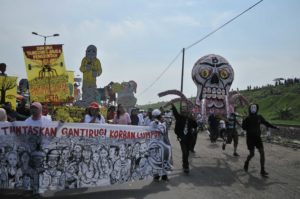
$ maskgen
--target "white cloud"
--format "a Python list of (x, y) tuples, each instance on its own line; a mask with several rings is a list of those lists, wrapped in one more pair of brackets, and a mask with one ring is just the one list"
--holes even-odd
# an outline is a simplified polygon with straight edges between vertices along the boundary
[(182, 26), (201, 26), (201, 23), (197, 20), (191, 16), (185, 15), (178, 15), (176, 16), (171, 16), (165, 17), (161, 20), (164, 21), (162, 22), (169, 23)]
[(91, 19), (93, 20), (86, 20), (82, 21), (79, 25), (80, 31), (94, 31), (98, 29), (99, 27), (100, 29), (100, 21), (96, 19)]
[(134, 20), (129, 18), (122, 21), (114, 23), (109, 23), (108, 26), (108, 30), (109, 34), (107, 34), (111, 37), (116, 38), (128, 36), (128, 34), (140, 34), (144, 33), (146, 29), (145, 22), (138, 20)]

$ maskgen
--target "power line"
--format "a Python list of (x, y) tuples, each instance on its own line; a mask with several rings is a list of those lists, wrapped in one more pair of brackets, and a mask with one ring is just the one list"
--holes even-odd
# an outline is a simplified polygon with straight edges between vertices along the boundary
[[(190, 45), (183, 49), (187, 50), (192, 47), (196, 45), (213, 34), (227, 25), (242, 15), (250, 10), (263, 1), (264, 0), (260, 0), (260, 1), (251, 6), (236, 16), (219, 27), (208, 34), (204, 36), (204, 37)], [(164, 74), (171, 66), (176, 60), (179, 56), (183, 50), (181, 50), (170, 63), (162, 72), (148, 87), (141, 92), (138, 96), (140, 96), (149, 90)]]
[(256, 3), (236, 16), (219, 27), (208, 34), (199, 40), (197, 41), (185, 48), (186, 50), (194, 46), (210, 36), (230, 23), (242, 15), (250, 10), (263, 1), (264, 0), (260, 0), (260, 1)]
[(169, 64), (156, 79), (145, 89), (137, 96), (139, 96), (146, 92), (147, 91), (161, 78), (164, 74), (172, 65), (177, 59), (181, 54), (182, 51), (179, 51), (178, 53)]

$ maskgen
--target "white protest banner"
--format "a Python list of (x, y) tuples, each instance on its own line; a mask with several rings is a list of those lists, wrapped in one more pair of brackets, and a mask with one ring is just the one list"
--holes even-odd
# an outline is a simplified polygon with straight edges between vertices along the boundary
[(74, 123), (67, 123), (53, 122), (49, 124), (41, 126), (34, 126), (26, 124), (26, 122), (0, 122), (0, 188), (15, 188), (38, 191), (40, 194), (48, 190), (57, 190), (86, 187), (105, 186), (135, 180), (142, 180), (157, 174), (162, 175), (171, 170), (171, 147), (169, 143), (165, 141), (163, 134), (158, 128), (143, 126), (100, 124)]

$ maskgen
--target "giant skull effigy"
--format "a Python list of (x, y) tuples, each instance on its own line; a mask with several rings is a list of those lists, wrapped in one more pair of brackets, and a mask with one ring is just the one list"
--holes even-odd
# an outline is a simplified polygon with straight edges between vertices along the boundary
[(234, 73), (233, 69), (227, 60), (221, 56), (213, 54), (209, 54), (200, 58), (194, 65), (192, 72), (192, 78), (197, 87), (196, 104), (201, 107), (201, 112), (204, 117), (212, 113), (219, 115), (227, 116), (230, 110), (228, 98), (231, 85), (234, 79)]
[(174, 103), (178, 102), (183, 103), (190, 113), (194, 113), (194, 115), (200, 113), (205, 121), (210, 114), (214, 113), (216, 115), (227, 117), (229, 116), (229, 114), (235, 111), (236, 106), (246, 106), (250, 103), (242, 94), (237, 91), (233, 91), (229, 92), (232, 83), (234, 78), (234, 73), (233, 69), (226, 59), (218, 55), (211, 54), (201, 57), (195, 64), (192, 70), (192, 78), (197, 87), (197, 94), (196, 98), (194, 102), (187, 98), (184, 94), (177, 90), (169, 90), (159, 93), (159, 98), (168, 95), (177, 95), (178, 97), (173, 99), (165, 104), (164, 107), (166, 107)]

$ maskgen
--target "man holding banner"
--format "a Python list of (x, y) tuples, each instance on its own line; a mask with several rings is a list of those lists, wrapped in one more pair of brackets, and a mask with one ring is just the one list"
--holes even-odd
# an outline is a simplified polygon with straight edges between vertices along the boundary
[(42, 107), (41, 103), (37, 102), (33, 102), (30, 107), (30, 111), (32, 115), (32, 116), (26, 119), (25, 121), (27, 124), (34, 125), (40, 125), (47, 124), (51, 122), (47, 117), (42, 115)]

